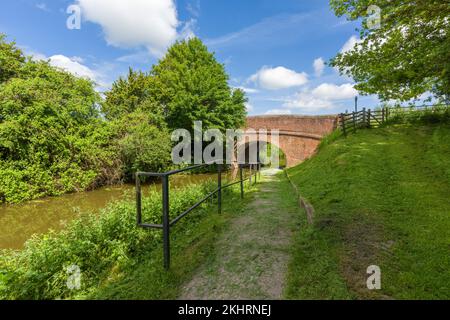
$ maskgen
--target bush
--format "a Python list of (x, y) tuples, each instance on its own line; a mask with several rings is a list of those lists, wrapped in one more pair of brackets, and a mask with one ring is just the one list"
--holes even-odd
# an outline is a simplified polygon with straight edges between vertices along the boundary
[[(155, 249), (161, 239), (161, 230), (145, 230), (136, 226), (135, 203), (128, 201), (120, 201), (110, 205), (99, 214), (84, 214), (72, 222), (62, 231), (58, 233), (52, 232), (42, 236), (35, 236), (27, 242), (24, 249), (20, 251), (4, 250), (0, 256), (0, 299), (43, 299), (72, 298), (81, 292), (69, 290), (66, 283), (68, 277), (67, 268), (72, 265), (76, 265), (80, 267), (82, 274), (82, 292), (86, 293), (113, 278), (125, 267), (137, 263), (141, 254)], [(172, 219), (181, 213), (214, 189), (214, 183), (200, 184), (171, 193), (170, 212)], [(143, 218), (146, 223), (161, 223), (161, 197), (159, 192), (150, 192), (149, 196), (143, 197)], [(184, 219), (182, 223), (185, 229), (195, 221), (195, 217), (191, 216)]]
[(389, 118), (388, 123), (395, 124), (404, 124), (408, 123), (415, 124), (433, 124), (442, 122), (446, 122), (450, 121), (450, 106), (444, 105), (436, 105), (431, 107), (423, 108), (419, 108), (412, 106), (408, 108), (403, 108), (399, 106), (389, 109)]

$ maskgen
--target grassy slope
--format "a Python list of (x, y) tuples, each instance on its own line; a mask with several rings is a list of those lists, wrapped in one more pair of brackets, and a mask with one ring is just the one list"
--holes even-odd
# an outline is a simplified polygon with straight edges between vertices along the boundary
[[(288, 170), (288, 174), (304, 196), (314, 205), (316, 212), (314, 225), (309, 227), (303, 217), (301, 232), (296, 237), (292, 260), (290, 264), (286, 294), (287, 298), (378, 298), (423, 299), (450, 298), (450, 185), (450, 125), (435, 125), (418, 127), (401, 126), (360, 131), (356, 134), (340, 139), (323, 147), (315, 157), (298, 166)], [(382, 274), (382, 290), (370, 292), (366, 287), (366, 268), (373, 264), (380, 266)]]
[(115, 279), (111, 279), (100, 286), (89, 294), (80, 296), (83, 299), (112, 299), (129, 300), (175, 299), (179, 296), (183, 284), (191, 278), (198, 267), (205, 263), (209, 263), (215, 258), (216, 252), (214, 246), (217, 238), (224, 230), (232, 219), (242, 214), (242, 209), (247, 202), (251, 201), (253, 192), (257, 190), (256, 188), (246, 189), (244, 199), (240, 200), (240, 194), (236, 187), (232, 192), (223, 195), (222, 215), (217, 214), (217, 205), (212, 205), (206, 210), (195, 210), (185, 218), (197, 221), (188, 228), (184, 228), (183, 220), (171, 231), (171, 268), (168, 272), (163, 269), (162, 244), (157, 248), (144, 255), (138, 263), (121, 272)]

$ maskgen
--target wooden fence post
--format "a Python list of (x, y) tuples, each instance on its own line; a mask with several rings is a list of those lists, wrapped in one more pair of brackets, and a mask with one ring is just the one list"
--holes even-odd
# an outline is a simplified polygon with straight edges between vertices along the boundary
[(371, 109), (368, 109), (367, 125), (368, 128), (372, 127), (371, 126)]
[(356, 114), (353, 110), (353, 115), (352, 113), (353, 117), (353, 124), (354, 134), (356, 131)]
[(341, 121), (341, 125), (344, 136), (346, 136), (346, 133), (345, 120), (344, 114), (341, 113), (340, 116)]
[(386, 122), (385, 121), (385, 107), (383, 107), (381, 111), (382, 111), (382, 123)]
[(363, 126), (366, 126), (366, 108), (363, 108), (363, 115), (362, 122)]

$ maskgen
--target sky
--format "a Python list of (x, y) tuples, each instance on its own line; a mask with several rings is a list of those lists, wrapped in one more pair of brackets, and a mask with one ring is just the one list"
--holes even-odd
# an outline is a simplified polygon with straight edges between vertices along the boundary
[[(351, 78), (339, 75), (338, 71), (328, 66), (327, 62), (338, 53), (350, 49), (358, 41), (357, 24), (335, 16), (329, 6), (329, 0), (102, 0), (2, 0), (0, 14), (0, 33), (4, 33), (28, 55), (32, 55), (36, 59), (47, 59), (53, 65), (95, 81), (99, 92), (106, 91), (116, 79), (127, 74), (129, 67), (147, 72), (164, 54), (169, 46), (176, 41), (195, 36), (200, 38), (224, 65), (229, 77), (230, 86), (243, 89), (248, 97), (247, 109), (250, 115), (279, 114), (333, 114), (353, 109), (355, 96), (359, 95)], [(359, 107), (374, 107), (380, 102), (374, 96), (359, 96)], [(81, 19), (77, 26), (78, 12)]]

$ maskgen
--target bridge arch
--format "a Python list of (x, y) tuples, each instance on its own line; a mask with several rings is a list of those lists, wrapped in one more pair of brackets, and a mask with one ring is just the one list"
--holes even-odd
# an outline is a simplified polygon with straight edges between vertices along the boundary
[(302, 162), (310, 157), (315, 153), (322, 138), (337, 128), (338, 120), (337, 115), (317, 116), (281, 115), (271, 115), (269, 116), (254, 116), (248, 117), (245, 130), (253, 129), (257, 132), (260, 130), (266, 130), (268, 134), (264, 135), (252, 134), (248, 135), (248, 142), (260, 141), (272, 143), (271, 130), (278, 130), (279, 134), (279, 141), (275, 145), (285, 153), (286, 157), (287, 167), (292, 167)]

